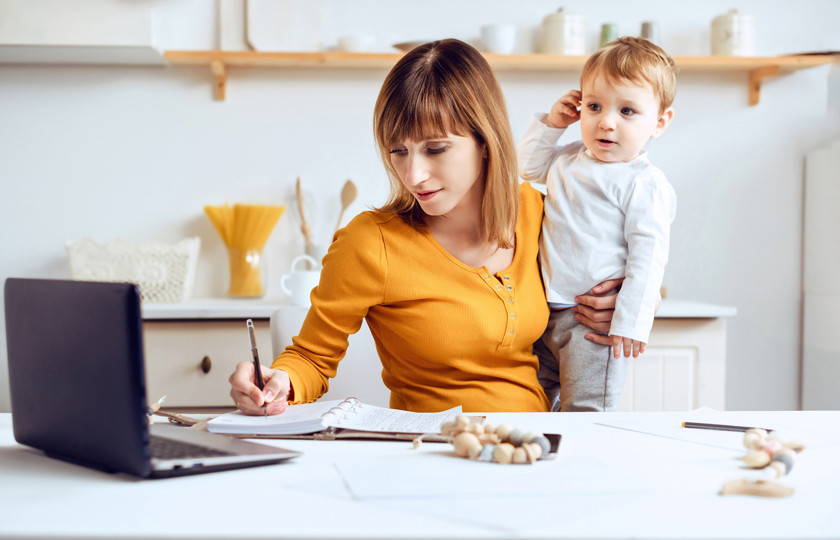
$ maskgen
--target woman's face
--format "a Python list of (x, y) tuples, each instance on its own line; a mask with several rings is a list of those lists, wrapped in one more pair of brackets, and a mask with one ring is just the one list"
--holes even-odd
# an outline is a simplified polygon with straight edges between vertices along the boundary
[(485, 147), (477, 142), (472, 136), (465, 137), (449, 133), (445, 137), (419, 141), (406, 141), (391, 145), (390, 154), (390, 161), (406, 189), (411, 192), (425, 213), (430, 216), (444, 216), (456, 209), (461, 209), (468, 205), (480, 205), (484, 187), (484, 159)]

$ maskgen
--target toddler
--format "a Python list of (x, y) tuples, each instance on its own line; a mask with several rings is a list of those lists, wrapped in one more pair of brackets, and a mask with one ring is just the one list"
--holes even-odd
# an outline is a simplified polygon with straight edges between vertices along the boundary
[[(519, 166), (522, 179), (547, 186), (540, 244), (541, 269), (551, 313), (547, 329), (534, 349), (540, 358), (540, 380), (555, 411), (614, 411), (625, 379), (627, 357), (643, 354), (653, 322), (669, 248), (670, 225), (675, 217), (676, 195), (661, 171), (651, 164), (644, 149), (646, 142), (663, 134), (672, 120), (676, 80), (674, 60), (660, 48), (643, 38), (623, 37), (607, 45), (588, 58), (581, 72), (580, 90), (571, 90), (554, 104), (549, 113), (533, 117), (519, 146)], [(587, 328), (575, 322), (575, 296), (593, 293), (592, 287), (600, 282), (624, 276), (609, 333), (611, 345), (602, 345), (586, 339)], [(581, 141), (559, 146), (558, 142), (566, 128), (580, 119)]]

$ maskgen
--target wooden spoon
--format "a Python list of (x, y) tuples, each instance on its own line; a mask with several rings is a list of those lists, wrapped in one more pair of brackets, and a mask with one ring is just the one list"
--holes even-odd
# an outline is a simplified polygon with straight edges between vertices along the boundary
[(304, 237), (306, 251), (308, 252), (312, 245), (311, 236), (311, 229), (306, 220), (304, 210), (303, 196), (301, 186), (300, 178), (298, 177), (296, 181), (296, 196), (298, 208), (301, 220), (301, 231)]
[(344, 212), (355, 199), (357, 195), (357, 189), (354, 183), (348, 179), (343, 186), (340, 197), (342, 207), (337, 221), (336, 230), (340, 227)]

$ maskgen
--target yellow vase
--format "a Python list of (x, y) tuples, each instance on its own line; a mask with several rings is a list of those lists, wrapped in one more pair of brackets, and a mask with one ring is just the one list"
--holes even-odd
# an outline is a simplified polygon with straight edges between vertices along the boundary
[(242, 297), (260, 297), (264, 294), (264, 290), (261, 272), (261, 263), (262, 259), (260, 250), (254, 249), (228, 248), (230, 279), (229, 296)]

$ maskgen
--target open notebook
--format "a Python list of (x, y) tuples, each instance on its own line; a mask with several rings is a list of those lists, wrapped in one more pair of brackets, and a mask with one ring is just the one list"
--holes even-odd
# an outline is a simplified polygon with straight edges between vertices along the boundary
[(307, 438), (390, 438), (394, 439), (409, 438), (422, 434), (439, 432), (441, 424), (452, 419), (463, 411), (460, 406), (439, 413), (420, 413), (384, 408), (362, 403), (356, 397), (343, 400), (321, 401), (307, 404), (291, 405), (281, 414), (267, 417), (261, 416), (249, 416), (237, 411), (218, 416), (207, 423), (207, 431), (229, 434), (282, 438), (288, 436), (299, 436)]

